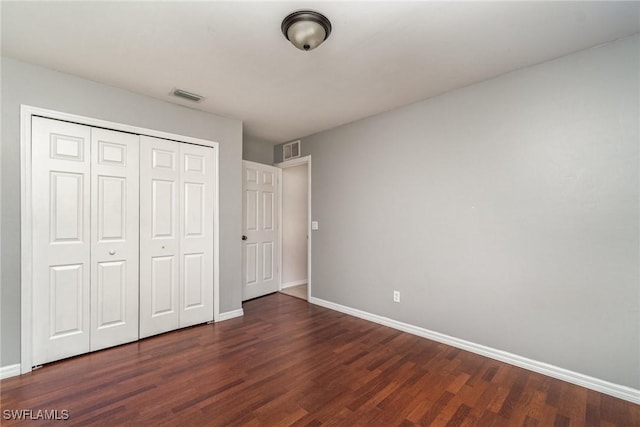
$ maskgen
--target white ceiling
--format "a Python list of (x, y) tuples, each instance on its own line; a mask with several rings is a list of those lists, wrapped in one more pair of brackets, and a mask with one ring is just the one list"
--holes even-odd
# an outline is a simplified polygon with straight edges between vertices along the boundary
[[(640, 30), (640, 2), (266, 2), (2, 2), (2, 54), (175, 103), (244, 121), (245, 133), (274, 143), (291, 140), (449, 91), (508, 72), (630, 35)], [(294, 48), (280, 33), (281, 20), (290, 12), (307, 7), (324, 13), (334, 25), (330, 38), (316, 50), (307, 53)], [(175, 86), (207, 97), (198, 105), (168, 95)]]

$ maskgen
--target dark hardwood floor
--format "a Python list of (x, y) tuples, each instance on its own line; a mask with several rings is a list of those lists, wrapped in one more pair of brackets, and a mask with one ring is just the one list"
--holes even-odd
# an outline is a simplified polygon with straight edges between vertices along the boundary
[[(313, 305), (299, 299), (280, 294), (274, 294), (245, 303), (245, 316), (216, 324), (198, 326), (51, 364), (29, 374), (1, 381), (2, 426), (17, 423), (6, 419), (7, 410), (31, 410), (34, 418), (40, 410), (57, 410), (60, 418), (68, 411), (68, 420), (56, 423), (67, 425), (212, 425), (317, 426), (322, 425), (365, 426), (640, 426), (640, 406), (451, 347)], [(37, 421), (37, 425), (48, 425), (49, 421)]]

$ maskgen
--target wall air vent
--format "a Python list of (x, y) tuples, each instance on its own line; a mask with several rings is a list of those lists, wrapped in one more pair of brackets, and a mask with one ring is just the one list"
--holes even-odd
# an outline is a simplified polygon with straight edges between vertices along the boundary
[(175, 89), (172, 91), (172, 95), (189, 100), (190, 101), (196, 102), (200, 102), (204, 100), (205, 99), (203, 96), (193, 93), (180, 89)]
[(285, 161), (291, 159), (300, 157), (301, 153), (300, 146), (300, 140), (296, 140), (298, 141), (291, 142), (283, 145), (283, 160)]

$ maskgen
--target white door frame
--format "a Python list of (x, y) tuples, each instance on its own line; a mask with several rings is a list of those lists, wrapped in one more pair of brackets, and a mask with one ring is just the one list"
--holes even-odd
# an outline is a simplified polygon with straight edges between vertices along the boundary
[(21, 104), (20, 112), (21, 118), (21, 131), (20, 135), (21, 153), (21, 363), (20, 374), (32, 371), (32, 252), (33, 254), (32, 227), (33, 212), (31, 204), (32, 190), (31, 173), (32, 152), (31, 139), (31, 124), (33, 115), (47, 118), (61, 120), (94, 127), (104, 128), (141, 135), (145, 135), (214, 148), (215, 155), (214, 192), (214, 210), (213, 214), (214, 228), (214, 239), (213, 243), (214, 257), (214, 321), (220, 321), (219, 300), (219, 143), (212, 141), (108, 121)]
[[(307, 164), (308, 179), (307, 198), (307, 237), (307, 299), (311, 298), (312, 282), (311, 266), (312, 254), (312, 235), (311, 231), (312, 211), (312, 199), (311, 190), (312, 186), (311, 159), (311, 155), (309, 155), (274, 164), (279, 168), (284, 169), (300, 165)], [(283, 270), (282, 243), (282, 205), (283, 201), (282, 190), (282, 172), (280, 171), (278, 182), (278, 191), (280, 195), (279, 234), (280, 265), (279, 269), (281, 273)], [(280, 276), (279, 290), (282, 290), (282, 274)]]

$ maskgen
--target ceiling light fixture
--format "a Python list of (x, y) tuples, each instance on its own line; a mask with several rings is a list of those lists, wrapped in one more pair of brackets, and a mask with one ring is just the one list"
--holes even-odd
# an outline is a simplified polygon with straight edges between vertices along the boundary
[(332, 28), (330, 21), (323, 15), (317, 12), (306, 10), (300, 10), (292, 13), (284, 18), (281, 27), (282, 32), (287, 39), (298, 49), (308, 51), (314, 49), (324, 42), (330, 35)]

